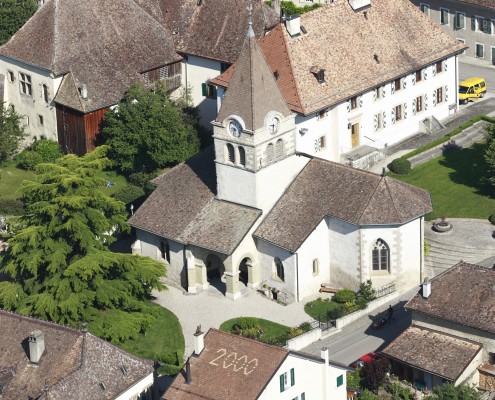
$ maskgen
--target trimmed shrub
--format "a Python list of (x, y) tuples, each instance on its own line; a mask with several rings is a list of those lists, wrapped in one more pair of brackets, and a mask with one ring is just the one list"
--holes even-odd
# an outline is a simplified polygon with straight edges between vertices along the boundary
[(52, 163), (63, 155), (61, 149), (60, 145), (55, 141), (47, 139), (41, 139), (35, 142), (34, 142), (31, 148), (41, 156), (43, 162), (48, 163)]
[(340, 318), (346, 314), (346, 311), (344, 306), (340, 305), (339, 306), (333, 309), (329, 310), (327, 314), (327, 318), (330, 320), (332, 320)]
[(347, 303), (351, 303), (355, 301), (356, 299), (356, 294), (352, 290), (344, 288), (336, 293), (333, 298), (332, 300), (338, 303), (344, 304)]
[(392, 161), (388, 166), (390, 170), (394, 173), (398, 175), (405, 175), (409, 173), (411, 169), (411, 163), (409, 160), (402, 158), (397, 158)]
[(495, 214), (491, 214), (488, 219), (490, 223), (491, 222), (494, 226), (495, 224)]
[(145, 195), (145, 193), (143, 189), (139, 187), (130, 184), (124, 186), (120, 188), (114, 193), (113, 197), (117, 200), (121, 201), (127, 205), (135, 202), (139, 199)]
[(372, 282), (369, 278), (366, 282), (362, 282), (359, 287), (358, 295), (358, 299), (363, 298), (366, 303), (370, 302), (376, 298), (376, 292), (373, 288), (372, 286)]
[(299, 327), (303, 332), (307, 332), (311, 330), (311, 324), (308, 322), (304, 322), (300, 324)]
[(13, 216), (25, 215), (25, 207), (24, 202), (20, 199), (14, 198), (0, 198), (0, 215)]
[(26, 149), (19, 153), (15, 158), (17, 162), (17, 167), (26, 170), (30, 170), (30, 171), (34, 170), (37, 165), (43, 162), (43, 159), (41, 155), (33, 150)]

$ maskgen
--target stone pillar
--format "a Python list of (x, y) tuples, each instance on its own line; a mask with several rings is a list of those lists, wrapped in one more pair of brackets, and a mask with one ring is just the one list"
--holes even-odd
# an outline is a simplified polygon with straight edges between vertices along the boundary
[(191, 293), (195, 293), (197, 292), (196, 285), (196, 269), (194, 261), (194, 257), (189, 249), (186, 252), (186, 264), (187, 272), (188, 288), (188, 292)]
[(226, 285), (226, 297), (230, 299), (234, 300), (242, 296), (241, 295), (239, 288), (239, 273), (238, 271), (234, 272), (229, 271), (225, 271)]
[(201, 286), (204, 291), (208, 288), (209, 284), (207, 277), (207, 269), (205, 265), (201, 265), (203, 266), (196, 266), (197, 285)]
[(254, 265), (252, 261), (247, 263), (248, 273), (248, 284), (247, 286), (252, 289), (255, 289), (259, 287), (260, 281), (260, 277), (259, 264)]

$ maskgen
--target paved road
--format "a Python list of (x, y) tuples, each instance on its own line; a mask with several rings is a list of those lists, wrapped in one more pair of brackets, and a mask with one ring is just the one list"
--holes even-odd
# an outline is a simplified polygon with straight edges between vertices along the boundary
[(481, 66), (463, 62), (459, 62), (459, 82), (470, 77), (481, 77), (485, 79), (487, 86), (488, 92), (495, 93), (495, 68), (490, 66)]
[(401, 333), (411, 324), (411, 315), (404, 310), (403, 306), (417, 291), (419, 288), (408, 292), (400, 297), (393, 306), (394, 310), (394, 320), (378, 330), (372, 328), (373, 322), (383, 317), (387, 317), (387, 311), (388, 305), (357, 321), (345, 327), (339, 332), (323, 339), (303, 349), (302, 351), (319, 356), (322, 347), (326, 347), (329, 349), (330, 359), (348, 365), (363, 355), (371, 351), (380, 351), (385, 347)]

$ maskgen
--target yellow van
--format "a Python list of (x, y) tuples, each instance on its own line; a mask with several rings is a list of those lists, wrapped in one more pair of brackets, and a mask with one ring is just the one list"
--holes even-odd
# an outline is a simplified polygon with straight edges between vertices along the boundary
[(459, 102), (464, 104), (468, 103), (469, 99), (478, 98), (483, 98), (486, 92), (486, 84), (483, 78), (476, 77), (472, 77), (460, 82), (459, 89)]

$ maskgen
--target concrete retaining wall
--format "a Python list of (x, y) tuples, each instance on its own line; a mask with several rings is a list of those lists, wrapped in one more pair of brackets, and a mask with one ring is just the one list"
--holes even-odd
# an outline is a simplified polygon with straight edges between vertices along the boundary
[(366, 309), (355, 312), (347, 315), (343, 317), (336, 320), (336, 328), (341, 329), (345, 326), (357, 320), (375, 310), (390, 302), (394, 299), (399, 296), (399, 292), (395, 292), (391, 293), (373, 301), (368, 304)]
[(310, 331), (304, 333), (294, 338), (287, 341), (287, 345), (284, 347), (290, 350), (294, 350), (297, 351), (321, 339), (322, 335), (322, 332), (320, 328), (317, 328)]

